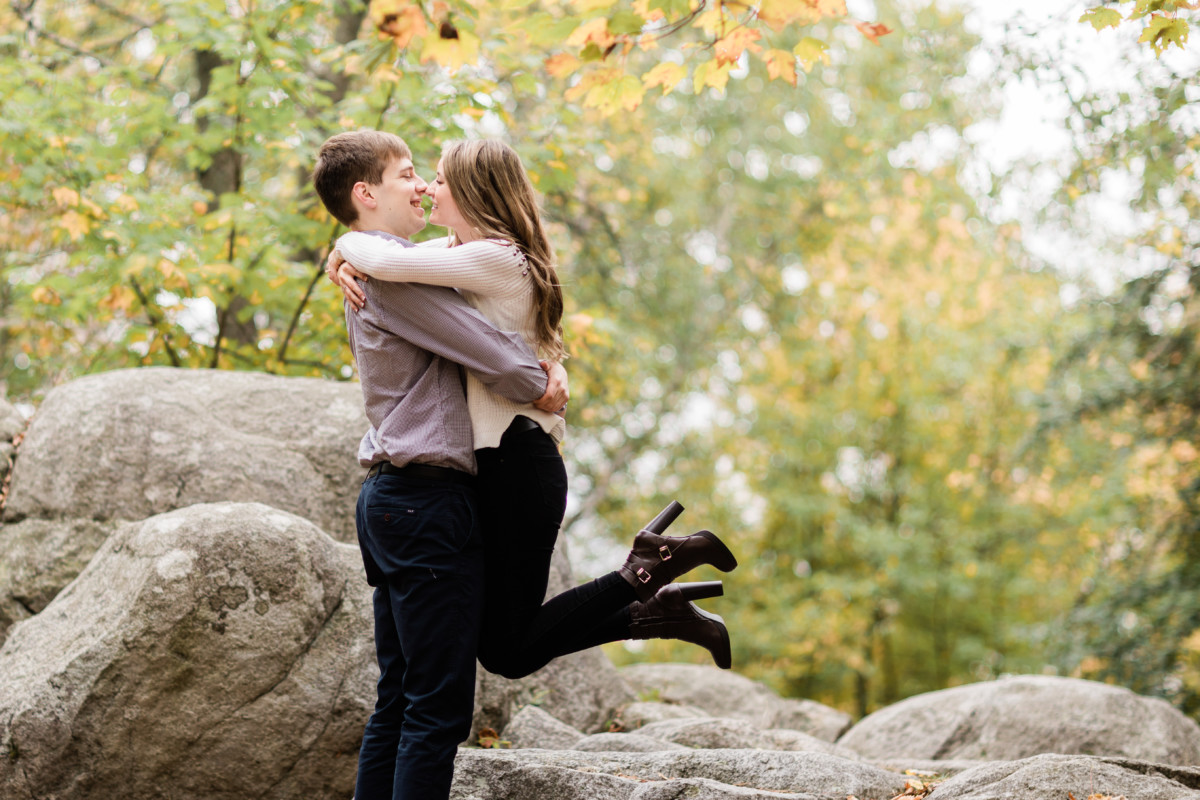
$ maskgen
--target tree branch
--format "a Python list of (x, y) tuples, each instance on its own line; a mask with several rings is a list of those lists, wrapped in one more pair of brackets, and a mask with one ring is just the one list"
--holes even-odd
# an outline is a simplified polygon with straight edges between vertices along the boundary
[(324, 273), (324, 260), (331, 248), (340, 223), (335, 223), (328, 237), (329, 246), (325, 249), (325, 255), (320, 256), (317, 262), (317, 269), (309, 283), (303, 296), (294, 312), (284, 339), (279, 348), (277, 356), (281, 363), (288, 363), (286, 356), (290, 342), (298, 325), (299, 320), (310, 299), (315, 287)]
[(179, 367), (183, 364), (171, 344), (169, 335), (165, 329), (160, 329), (160, 325), (165, 327), (166, 321), (164, 317), (154, 315), (148, 297), (135, 277), (130, 276), (130, 283), (143, 307), (150, 322), (151, 328), (157, 332), (162, 338), (164, 348), (173, 366)]

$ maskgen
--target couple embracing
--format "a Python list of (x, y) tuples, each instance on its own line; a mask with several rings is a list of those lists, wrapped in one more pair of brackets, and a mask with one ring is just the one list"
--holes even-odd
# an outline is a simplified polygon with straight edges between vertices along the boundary
[[(719, 667), (730, 668), (729, 635), (721, 618), (698, 609), (689, 601), (721, 594), (720, 582), (675, 584), (673, 579), (705, 563), (727, 572), (737, 566), (733, 554), (709, 531), (672, 538), (662, 533), (682, 508), (674, 503), (635, 537), (629, 557), (620, 568), (544, 601), (552, 555), (567, 501), (567, 478), (559, 450), (568, 395), (562, 336), (563, 296), (531, 183), (515, 151), (497, 140), (461, 141), (445, 147), (432, 184), (418, 177), (409, 148), (395, 135), (373, 130), (337, 134), (323, 144), (312, 180), (329, 213), (349, 228), (327, 261), (327, 273), (345, 292), (346, 322), (370, 425), (359, 446), (358, 459), (367, 470), (356, 508), (358, 538), (369, 584), (374, 587), (375, 644), (380, 671), (377, 704), (363, 735), (356, 786), (356, 800), (442, 800), (448, 796), (457, 746), (471, 731), (476, 659), (489, 671), (512, 679), (529, 675), (556, 657), (617, 640), (675, 638), (706, 647)], [(426, 225), (422, 200), (432, 198), (430, 222), (450, 229), (449, 237), (415, 245), (409, 239)]]

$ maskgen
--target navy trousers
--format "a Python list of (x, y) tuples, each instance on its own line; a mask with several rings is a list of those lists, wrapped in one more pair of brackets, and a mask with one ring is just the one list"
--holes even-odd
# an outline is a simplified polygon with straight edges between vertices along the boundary
[(473, 489), (454, 483), (378, 474), (363, 483), (356, 510), (357, 532), (368, 580), (374, 589), (375, 642), (380, 671), (376, 707), (366, 726), (360, 751), (355, 800), (444, 800), (449, 794), (457, 745), (469, 736), (473, 710), (476, 651), (483, 603), (484, 552)]
[(567, 477), (561, 456), (552, 438), (539, 428), (523, 429), (520, 418), (504, 435), (498, 448), (477, 449), (479, 504), (486, 549), (486, 593), (483, 628), (479, 646), (479, 662), (489, 671), (511, 679), (525, 677), (554, 658), (609, 642), (629, 638), (629, 605), (637, 598), (631, 586), (615, 571), (560, 594), (544, 603), (552, 557), (567, 502)]

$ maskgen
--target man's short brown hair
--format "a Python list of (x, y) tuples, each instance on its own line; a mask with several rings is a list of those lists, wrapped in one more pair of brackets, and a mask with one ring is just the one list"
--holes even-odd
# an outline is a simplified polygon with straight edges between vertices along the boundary
[(361, 181), (373, 185), (382, 183), (384, 170), (395, 160), (412, 158), (411, 151), (404, 141), (394, 134), (372, 130), (361, 130), (334, 135), (324, 142), (320, 149), (313, 173), (313, 184), (326, 209), (340, 222), (349, 226), (357, 220), (358, 214), (352, 200), (352, 191), (355, 184)]

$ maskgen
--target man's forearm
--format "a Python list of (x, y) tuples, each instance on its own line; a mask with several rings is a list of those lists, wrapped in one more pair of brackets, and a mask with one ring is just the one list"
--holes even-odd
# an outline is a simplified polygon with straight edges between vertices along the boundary
[(477, 376), (483, 384), (498, 395), (517, 402), (532, 402), (543, 396), (547, 383), (547, 377), (534, 354), (518, 333), (497, 330), (483, 315), (452, 290), (431, 286), (370, 281), (363, 285), (372, 298), (362, 313), (370, 315), (372, 322), (428, 351), (460, 364)]

